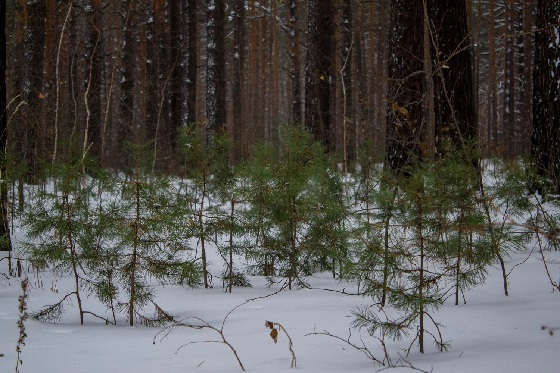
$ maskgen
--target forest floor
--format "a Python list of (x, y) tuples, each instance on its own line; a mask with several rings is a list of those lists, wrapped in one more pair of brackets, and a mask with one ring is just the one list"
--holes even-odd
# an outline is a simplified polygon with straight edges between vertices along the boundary
[[(510, 297), (503, 296), (501, 272), (497, 267), (491, 267), (485, 284), (465, 292), (467, 304), (454, 305), (452, 297), (433, 315), (441, 323), (444, 339), (451, 343), (449, 351), (439, 353), (436, 346), (428, 342), (425, 354), (419, 354), (417, 346), (413, 347), (407, 359), (416, 366), (425, 370), (443, 373), (482, 372), (556, 373), (560, 371), (560, 333), (551, 335), (540, 326), (560, 327), (560, 294), (552, 292), (538, 253), (534, 252), (530, 258), (510, 274)], [(123, 312), (116, 327), (86, 316), (85, 326), (80, 326), (75, 302), (69, 304), (62, 320), (54, 325), (30, 319), (26, 321), (27, 340), (22, 352), (23, 372), (59, 373), (130, 372), (140, 373), (235, 372), (240, 370), (232, 353), (224, 344), (210, 343), (190, 344), (177, 351), (186, 342), (215, 340), (218, 335), (209, 330), (175, 329), (166, 339), (154, 338), (161, 329), (143, 326), (129, 327)], [(382, 368), (366, 358), (362, 353), (331, 337), (305, 334), (326, 331), (347, 338), (353, 308), (370, 303), (370, 299), (321, 290), (296, 289), (245, 304), (234, 312), (225, 324), (224, 333), (249, 372), (291, 372), (287, 337), (281, 332), (276, 345), (270, 337), (264, 320), (282, 323), (291, 336), (297, 358), (297, 372), (374, 372)], [(218, 327), (228, 310), (250, 298), (264, 296), (278, 290), (279, 285), (267, 287), (266, 278), (250, 276), (253, 288), (233, 288), (233, 294), (225, 294), (220, 281), (211, 289), (194, 289), (157, 284), (156, 303), (177, 319), (193, 316), (201, 318)], [(0, 278), (0, 355), (0, 372), (14, 372), (16, 363), (18, 300), (21, 290), (18, 278), (6, 279)], [(52, 304), (72, 286), (71, 278), (61, 278), (48, 271), (38, 274), (28, 273), (31, 288), (28, 303), (29, 312), (36, 311), (46, 304)], [(332, 278), (329, 273), (321, 273), (307, 279), (313, 288), (353, 288)], [(389, 351), (396, 358), (410, 344), (410, 338), (386, 344)], [(382, 348), (364, 331), (360, 335), (378, 358), (383, 358)], [(550, 267), (557, 278), (560, 267), (560, 253), (547, 253)], [(103, 306), (91, 296), (85, 300), (86, 308), (107, 316)], [(527, 254), (514, 254), (507, 263), (509, 268), (525, 259)], [(219, 256), (211, 256), (212, 268), (218, 274), (222, 265)], [(361, 345), (359, 331), (352, 330), (352, 341)], [(151, 304), (142, 311), (149, 316), (156, 314)], [(0, 263), (0, 272), (7, 273), (5, 260)], [(390, 372), (407, 372), (411, 369), (399, 368)]]

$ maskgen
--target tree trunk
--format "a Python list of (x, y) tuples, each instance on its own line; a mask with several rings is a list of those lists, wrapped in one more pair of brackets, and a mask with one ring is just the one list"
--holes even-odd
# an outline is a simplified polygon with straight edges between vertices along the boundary
[(489, 0), (488, 36), (489, 44), (488, 90), (488, 109), (487, 118), (488, 122), (487, 126), (488, 132), (488, 147), (487, 151), (489, 155), (497, 155), (499, 142), (498, 135), (499, 131), (498, 129), (499, 125), (497, 115), (498, 108), (497, 103), (498, 98), (497, 75), (497, 56), (496, 33), (496, 19), (495, 0)]
[(504, 144), (503, 155), (509, 159), (513, 158), (515, 150), (514, 149), (516, 137), (515, 128), (515, 69), (515, 52), (514, 9), (514, 0), (505, 0), (506, 10), (506, 23), (504, 39), (505, 39), (505, 45), (504, 96), (503, 112), (504, 134)]
[(184, 5), (188, 10), (184, 12), (184, 23), (186, 26), (187, 40), (186, 47), (184, 47), (184, 63), (186, 63), (186, 82), (185, 86), (187, 98), (184, 103), (185, 105), (184, 113), (185, 117), (184, 120), (186, 124), (196, 123), (197, 119), (196, 113), (197, 95), (197, 89), (198, 59), (198, 51), (197, 44), (198, 38), (197, 15), (197, 0), (185, 0)]
[(343, 1), (342, 28), (342, 33), (343, 45), (341, 59), (341, 74), (343, 93), (343, 139), (344, 171), (347, 172), (349, 164), (356, 160), (356, 143), (353, 101), (353, 86), (352, 82), (353, 60), (354, 47), (353, 42), (353, 34), (352, 30), (353, 26), (353, 6), (352, 1)]
[(428, 10), (427, 0), (423, 0), (423, 11), (424, 15), (423, 22), (423, 37), (424, 59), (423, 59), (425, 79), (425, 84), (426, 88), (424, 104), (426, 129), (423, 133), (423, 140), (421, 150), (425, 158), (429, 159), (433, 159), (436, 145), (435, 140), (435, 113), (434, 102), (435, 96), (434, 89), (431, 44), (431, 26)]
[(299, 125), (302, 119), (301, 106), (302, 96), (301, 98), (300, 55), (300, 36), (298, 24), (298, 0), (290, 0), (290, 61), (290, 69), (291, 91), (291, 119), (293, 124)]
[(532, 152), (540, 174), (550, 179), (557, 193), (560, 193), (560, 91), (558, 83), (560, 79), (560, 28), (557, 21), (560, 17), (560, 0), (539, 0), (537, 8), (535, 44), (535, 62), (533, 80), (534, 84), (533, 91), (533, 115)]
[(216, 136), (224, 130), (225, 126), (225, 83), (224, 76), (225, 72), (224, 39), (224, 0), (208, 0), (207, 19), (207, 87), (206, 102), (207, 124), (206, 138), (207, 146), (213, 146), (216, 140)]
[(475, 111), (472, 45), (467, 23), (467, 9), (464, 1), (431, 1), (429, 9), (430, 19), (434, 26), (433, 34), (434, 46), (433, 58), (436, 62), (436, 75), (434, 79), (435, 103), (435, 114), (437, 146), (437, 153), (445, 154), (456, 149), (468, 150), (464, 148), (468, 143), (477, 139), (478, 130), (475, 118)]
[(246, 36), (246, 13), (244, 0), (235, 0), (233, 5), (234, 21), (233, 79), (232, 93), (233, 109), (233, 131), (234, 153), (234, 161), (239, 162), (243, 157), (243, 141), (246, 134), (244, 112), (243, 108), (245, 103), (244, 76), (246, 56), (245, 52)]
[(121, 60), (120, 93), (119, 116), (116, 131), (116, 137), (113, 141), (113, 156), (120, 155), (117, 162), (117, 166), (123, 167), (129, 165), (130, 158), (127, 154), (129, 150), (121, 146), (134, 139), (133, 124), (134, 94), (134, 84), (133, 80), (134, 66), (134, 52), (133, 17), (134, 12), (132, 6), (133, 1), (129, 0), (121, 0), (122, 32)]
[[(0, 186), (0, 251), (11, 251), (11, 241), (8, 218), (8, 193), (7, 170), (7, 128), (6, 85), (6, 2), (2, 1), (0, 5), (0, 148), (0, 179), (1, 181)], [(11, 267), (11, 258), (9, 264)]]
[(334, 37), (334, 8), (331, 0), (308, 0), (308, 41), (306, 71), (305, 125), (311, 132), (316, 140), (322, 143), (328, 152), (335, 150), (335, 143), (332, 138), (334, 110), (332, 106), (331, 90), (335, 77), (332, 65)]
[(423, 7), (421, 1), (396, 0), (392, 2), (391, 15), (392, 28), (390, 44), (390, 65), (389, 77), (390, 85), (388, 95), (388, 118), (386, 144), (386, 160), (388, 167), (396, 173), (399, 173), (417, 157), (419, 152), (420, 132), (424, 112), (423, 95), (425, 82), (423, 60)]

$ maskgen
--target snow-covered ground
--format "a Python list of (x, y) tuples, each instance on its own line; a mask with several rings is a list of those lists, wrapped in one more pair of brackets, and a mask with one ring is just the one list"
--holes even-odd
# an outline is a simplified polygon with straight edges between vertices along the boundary
[[(413, 347), (408, 360), (422, 369), (443, 373), (474, 372), (560, 373), (560, 334), (551, 336), (540, 326), (560, 326), (560, 294), (553, 293), (536, 251), (527, 262), (516, 269), (510, 276), (511, 296), (503, 296), (501, 275), (498, 268), (491, 268), (485, 284), (466, 292), (467, 305), (454, 306), (450, 301), (433, 315), (443, 324), (444, 339), (452, 344), (448, 352), (438, 352), (435, 346), (428, 344), (426, 353), (422, 355)], [(152, 373), (159, 372), (240, 372), (234, 357), (224, 344), (209, 343), (191, 344), (177, 352), (178, 347), (188, 342), (213, 340), (218, 336), (207, 330), (176, 329), (168, 337), (153, 344), (154, 337), (160, 329), (140, 326), (128, 327), (123, 314), (118, 326), (106, 326), (102, 321), (86, 317), (85, 326), (80, 326), (75, 304), (68, 307), (62, 321), (56, 325), (30, 320), (26, 321), (27, 343), (23, 350), (23, 372), (59, 373), (114, 372)], [(281, 333), (277, 345), (272, 341), (264, 324), (266, 320), (280, 322), (289, 332), (293, 340), (298, 372), (372, 372), (380, 368), (359, 352), (332, 338), (324, 336), (304, 336), (309, 332), (326, 330), (346, 338), (352, 317), (350, 312), (354, 307), (368, 303), (369, 299), (318, 290), (300, 289), (280, 293), (271, 297), (246, 304), (233, 313), (225, 325), (224, 334), (234, 347), (249, 372), (291, 372), (287, 338)], [(254, 288), (234, 288), (233, 294), (225, 294), (218, 283), (214, 289), (192, 289), (173, 286), (158, 286), (156, 303), (178, 319), (191, 316), (199, 317), (218, 327), (228, 310), (247, 299), (273, 293), (277, 288), (268, 288), (263, 278), (251, 277)], [(17, 301), (20, 291), (19, 280), (1, 278), (0, 283), (0, 355), (0, 373), (15, 371), (18, 314)], [(29, 311), (36, 311), (44, 305), (53, 303), (71, 284), (69, 279), (56, 279), (51, 272), (40, 273), (40, 283), (33, 274), (29, 274), (30, 282)], [(309, 279), (311, 286), (321, 288), (339, 288), (344, 287), (326, 273), (316, 275)], [(396, 357), (408, 345), (409, 339), (388, 343), (389, 351)], [(554, 276), (558, 276), (560, 257), (557, 253), (547, 253)], [(93, 296), (86, 300), (87, 308), (101, 313), (106, 312)], [(369, 342), (373, 352), (382, 357), (382, 349), (363, 332), (364, 341)], [(516, 254), (509, 260), (508, 267), (525, 259), (523, 254)], [(6, 272), (6, 260), (0, 262), (0, 272)], [(359, 334), (354, 329), (352, 339), (359, 344)], [(216, 271), (221, 267), (217, 256), (213, 260)], [(154, 314), (153, 306), (144, 309), (147, 315)], [(51, 290), (53, 284), (59, 291), (58, 295)], [(394, 372), (410, 371), (402, 368)]]

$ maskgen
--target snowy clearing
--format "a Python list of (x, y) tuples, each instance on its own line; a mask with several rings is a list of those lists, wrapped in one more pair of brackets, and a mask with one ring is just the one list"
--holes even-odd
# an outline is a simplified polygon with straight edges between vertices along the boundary
[[(507, 298), (503, 295), (500, 271), (493, 267), (485, 284), (466, 292), (467, 305), (454, 306), (449, 300), (434, 316), (443, 324), (444, 339), (451, 342), (450, 351), (440, 353), (434, 345), (428, 345), (427, 354), (421, 355), (414, 346), (407, 360), (420, 368), (437, 372), (529, 372), (556, 373), (559, 368), (560, 337), (541, 330), (541, 325), (560, 326), (560, 294), (553, 293), (536, 252), (532, 257), (511, 274), (511, 295)], [(103, 321), (87, 318), (85, 326), (81, 327), (74, 306), (68, 307), (61, 324), (48, 324), (29, 319), (26, 323), (28, 339), (22, 355), (24, 372), (84, 373), (89, 372), (231, 372), (240, 371), (233, 355), (224, 344), (207, 343), (191, 344), (176, 352), (181, 345), (189, 342), (213, 340), (218, 336), (207, 330), (176, 329), (165, 339), (151, 343), (160, 329), (138, 326), (130, 329), (122, 315), (118, 327), (104, 325)], [(264, 324), (266, 320), (279, 322), (287, 329), (293, 340), (298, 372), (372, 372), (382, 368), (370, 361), (363, 354), (332, 338), (324, 336), (304, 336), (310, 332), (326, 330), (346, 338), (354, 306), (368, 303), (368, 299), (319, 290), (299, 289), (280, 293), (271, 297), (246, 304), (233, 313), (225, 325), (224, 333), (236, 350), (248, 372), (289, 372), (291, 358), (286, 337), (281, 333), (275, 346)], [(175, 286), (159, 286), (156, 302), (178, 320), (193, 315), (219, 327), (225, 314), (232, 308), (248, 299), (272, 293), (279, 288), (267, 288), (265, 278), (251, 277), (254, 288), (235, 288), (233, 294), (225, 294), (218, 283), (214, 289), (192, 289)], [(0, 372), (14, 371), (16, 356), (19, 280), (3, 278), (0, 283), (0, 352), (6, 355), (0, 359)], [(58, 298), (51, 288), (61, 291), (71, 287), (70, 279), (58, 279), (50, 272), (40, 273), (40, 282), (30, 273), (29, 311), (35, 311)], [(341, 288), (347, 285), (331, 279), (329, 274), (323, 273), (309, 278), (310, 285), (319, 288)], [(395, 356), (408, 346), (408, 339), (388, 344), (389, 352)], [(104, 308), (92, 296), (85, 301), (91, 310), (104, 314)], [(363, 337), (375, 354), (383, 355), (381, 347), (364, 332)], [(560, 260), (558, 253), (548, 253), (551, 267), (558, 272)], [(522, 254), (515, 254), (509, 262), (509, 267), (525, 258)], [(360, 344), (358, 331), (353, 330), (352, 339)], [(144, 311), (148, 316), (154, 313), (153, 307), (149, 305)], [(412, 371), (401, 367), (390, 371)], [(1, 261), (1, 270), (5, 271), (6, 261)], [(214, 265), (220, 262), (214, 256)]]

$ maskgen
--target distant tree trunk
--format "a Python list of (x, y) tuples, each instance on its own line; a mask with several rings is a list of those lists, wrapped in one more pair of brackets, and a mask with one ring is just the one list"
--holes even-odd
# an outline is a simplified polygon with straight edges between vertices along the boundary
[(170, 146), (168, 153), (170, 159), (173, 160), (177, 159), (177, 140), (178, 130), (182, 125), (184, 116), (183, 111), (183, 105), (182, 90), (183, 82), (180, 77), (184, 77), (184, 71), (186, 66), (181, 63), (183, 44), (185, 42), (182, 36), (182, 12), (183, 10), (179, 0), (169, 1), (170, 35), (170, 48), (171, 52), (168, 70), (165, 73), (166, 80), (171, 73), (172, 78), (169, 81), (170, 121), (167, 133), (168, 142)]
[(44, 50), (44, 61), (41, 93), (44, 97), (44, 105), (42, 105), (40, 113), (39, 150), (40, 157), (46, 159), (47, 155), (47, 139), (51, 137), (48, 129), (53, 122), (55, 102), (54, 98), (56, 94), (55, 87), (55, 65), (57, 48), (58, 34), (56, 0), (45, 0), (45, 32), (44, 41), (45, 45)]
[[(12, 79), (14, 90), (14, 95), (24, 94), (25, 68), (25, 49), (24, 45), (25, 41), (26, 30), (28, 26), (28, 17), (27, 13), (26, 0), (18, 0), (15, 4), (15, 18), (13, 32), (13, 69), (14, 73)], [(17, 119), (22, 120), (22, 125), (14, 127), (12, 131), (9, 131), (10, 137), (10, 147), (14, 152), (18, 160), (24, 160), (24, 151), (25, 125), (25, 121), (21, 111)]]
[(496, 31), (495, 0), (489, 0), (488, 37), (489, 44), (488, 89), (488, 102), (487, 123), (488, 148), (487, 150), (489, 155), (496, 155), (499, 141), (498, 136), (498, 127), (499, 125), (497, 115), (498, 106), (497, 103), (498, 98), (497, 75), (497, 56)]
[(342, 70), (341, 75), (343, 90), (343, 134), (344, 164), (345, 172), (351, 162), (355, 161), (356, 149), (355, 123), (353, 109), (353, 86), (352, 81), (353, 59), (353, 34), (352, 30), (353, 26), (353, 6), (352, 1), (343, 1), (342, 28), (342, 33), (343, 45), (340, 65)]
[(133, 26), (133, 11), (132, 6), (133, 1), (129, 0), (121, 0), (122, 34), (121, 59), (120, 94), (119, 116), (117, 127), (117, 136), (113, 144), (113, 156), (117, 156), (120, 160), (116, 164), (121, 167), (130, 165), (128, 156), (129, 150), (122, 145), (132, 142), (134, 134), (133, 130), (134, 98), (134, 84), (133, 80), (134, 66), (134, 50), (133, 46), (134, 42), (132, 26)]
[(196, 122), (197, 85), (198, 61), (198, 53), (197, 43), (198, 39), (197, 12), (198, 9), (196, 0), (184, 0), (183, 4), (183, 21), (184, 27), (183, 34), (186, 34), (187, 41), (183, 47), (183, 62), (186, 66), (186, 79), (185, 83), (186, 97), (184, 100), (184, 123), (188, 124)]
[(428, 159), (433, 159), (435, 152), (436, 143), (435, 142), (436, 131), (435, 126), (435, 102), (434, 81), (431, 46), (431, 24), (428, 12), (428, 7), (427, 0), (423, 0), (423, 10), (424, 14), (423, 23), (423, 35), (424, 61), (423, 59), (426, 90), (424, 103), (425, 129), (423, 132), (423, 137), (421, 150), (424, 156)]
[(536, 21), (535, 52), (533, 99), (533, 117), (532, 152), (540, 174), (551, 179), (557, 193), (560, 193), (560, 90), (559, 86), (560, 78), (560, 0), (538, 0)]
[(157, 57), (157, 52), (156, 27), (154, 9), (154, 3), (151, 2), (145, 5), (145, 13), (144, 18), (146, 22), (144, 42), (145, 46), (146, 62), (144, 84), (146, 90), (145, 107), (145, 119), (144, 117), (146, 138), (153, 139), (156, 130), (156, 126), (159, 100), (158, 87), (158, 81), (156, 78), (158, 74)]
[(300, 62), (300, 36), (298, 24), (298, 0), (290, 0), (290, 9), (289, 13), (290, 19), (290, 57), (291, 61), (290, 66), (291, 94), (291, 119), (293, 124), (298, 125), (300, 124), (302, 119), (301, 106), (302, 102), (301, 91)]
[(388, 121), (386, 143), (386, 159), (389, 168), (398, 174), (418, 156), (418, 146), (420, 138), (420, 130), (423, 119), (424, 107), (422, 98), (425, 84), (423, 60), (423, 5), (421, 1), (395, 0), (392, 3), (391, 14), (392, 28), (390, 44), (390, 65), (389, 76), (390, 84), (388, 96)]
[(86, 146), (90, 148), (88, 154), (97, 156), (100, 155), (102, 111), (101, 107), (102, 85), (102, 76), (104, 55), (103, 42), (102, 5), (101, 0), (90, 0), (90, 10), (88, 15), (89, 21), (88, 39), (87, 46), (87, 61), (92, 65), (87, 67), (88, 75), (88, 81), (91, 77), (91, 86), (88, 100), (90, 113), (89, 126), (87, 136), (88, 140)]
[(366, 2), (363, 0), (359, 0), (358, 15), (359, 18), (357, 32), (354, 36), (354, 42), (356, 50), (356, 72), (355, 77), (358, 81), (358, 87), (356, 107), (357, 108), (356, 117), (356, 137), (357, 135), (356, 143), (357, 149), (356, 158), (361, 158), (361, 152), (368, 139), (366, 131), (367, 111), (366, 107), (368, 94), (367, 89), (367, 75), (365, 59), (366, 41), (363, 36), (365, 31), (364, 23), (365, 19), (365, 12)]
[(514, 7), (514, 0), (505, 0), (506, 14), (506, 22), (504, 39), (505, 41), (505, 49), (504, 92), (503, 117), (504, 129), (504, 142), (503, 155), (507, 158), (512, 158), (514, 154), (514, 149), (516, 136), (515, 129), (515, 80), (516, 76), (515, 71), (515, 54)]
[(0, 181), (0, 209), (0, 251), (11, 251), (11, 243), (8, 219), (8, 200), (7, 166), (7, 123), (6, 90), (6, 1), (0, 2), (0, 148)]
[(331, 0), (308, 0), (308, 42), (306, 62), (305, 125), (311, 132), (316, 140), (320, 141), (325, 147), (327, 151), (334, 151), (335, 143), (332, 138), (333, 114), (331, 91), (333, 81), (336, 77), (333, 72), (334, 19), (334, 8)]
[(270, 74), (272, 81), (270, 114), (271, 140), (274, 145), (278, 150), (279, 147), (279, 132), (280, 112), (279, 108), (280, 100), (280, 77), (279, 73), (280, 69), (280, 38), (278, 34), (278, 2), (275, 0), (271, 0), (271, 6), (272, 10), (270, 19), (271, 35), (271, 63)]
[(441, 0), (431, 2), (430, 11), (430, 20), (434, 24), (433, 39), (435, 43), (433, 57), (436, 62), (436, 66), (434, 79), (436, 136), (438, 140), (436, 145), (438, 153), (444, 154), (457, 148), (461, 148), (468, 143), (477, 139), (478, 131), (475, 115), (475, 110), (472, 45), (467, 23), (467, 9), (464, 1), (457, 1), (449, 2)]
[[(390, 123), (387, 133), (387, 159), (389, 167), (398, 173), (403, 167), (432, 154), (434, 150), (432, 146), (421, 143), (422, 137), (430, 145), (435, 134), (437, 154), (444, 154), (466, 145), (468, 141), (476, 139), (477, 133), (474, 110), (472, 57), (467, 22), (467, 11), (465, 1), (448, 2), (444, 1), (412, 2), (403, 0), (395, 0), (392, 4), (392, 28), (390, 76), (391, 81), (389, 113)], [(437, 124), (432, 129), (432, 123)]]
[(207, 19), (207, 75), (206, 112), (207, 116), (206, 137), (206, 141), (208, 146), (214, 145), (217, 134), (224, 130), (225, 122), (225, 66), (224, 43), (224, 0), (208, 0)]
[(24, 52), (25, 56), (26, 76), (24, 83), (24, 98), (28, 105), (26, 105), (26, 131), (24, 143), (24, 159), (28, 162), (32, 175), (36, 176), (39, 170), (38, 157), (38, 141), (40, 134), (40, 121), (38, 115), (42, 106), (42, 100), (44, 96), (42, 92), (44, 53), (43, 54), (45, 30), (45, 3), (41, 1), (27, 3), (28, 26), (25, 33)]
[(233, 76), (232, 98), (233, 102), (233, 129), (234, 151), (234, 161), (239, 162), (243, 157), (243, 143), (246, 133), (244, 113), (245, 93), (243, 81), (245, 68), (246, 56), (245, 52), (246, 34), (246, 19), (245, 0), (235, 0), (233, 4), (234, 20), (234, 25)]
[(154, 154), (152, 164), (155, 165), (158, 159), (168, 158), (170, 145), (169, 138), (171, 134), (172, 120), (170, 93), (168, 87), (168, 77), (173, 67), (173, 63), (172, 59), (173, 55), (170, 40), (169, 20), (168, 12), (170, 11), (167, 0), (153, 0), (154, 8), (154, 49), (155, 75), (151, 78), (155, 80), (155, 91), (154, 96), (158, 99), (152, 104), (155, 106), (154, 133), (153, 137), (154, 145)]
[(523, 72), (521, 73), (523, 77), (520, 101), (522, 106), (520, 108), (522, 129), (520, 134), (521, 138), (521, 147), (524, 155), (530, 154), (532, 126), (532, 92), (533, 82), (534, 38), (534, 11), (536, 7), (534, 2), (523, 2)]

